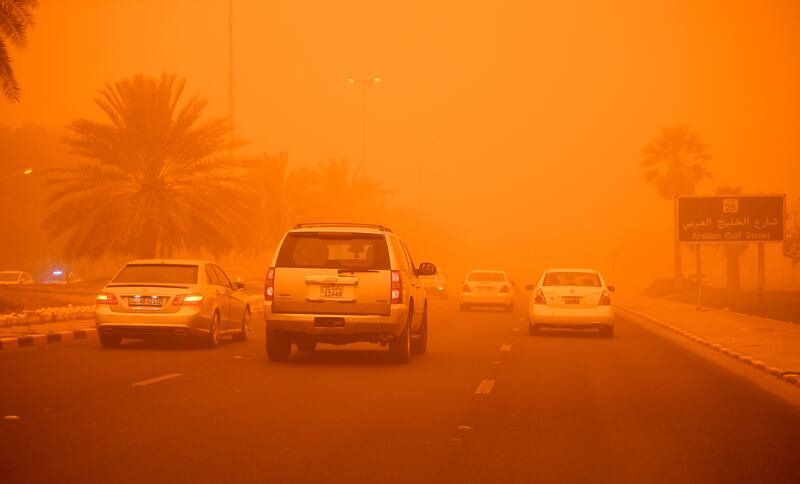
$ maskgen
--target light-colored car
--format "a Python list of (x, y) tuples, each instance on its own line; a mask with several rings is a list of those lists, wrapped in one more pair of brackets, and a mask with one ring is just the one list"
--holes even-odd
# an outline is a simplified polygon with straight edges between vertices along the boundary
[(265, 290), (266, 352), (270, 360), (283, 361), (290, 357), (292, 343), (301, 351), (313, 351), (318, 343), (345, 344), (355, 342), (372, 342), (387, 346), (397, 362), (407, 362), (411, 353), (420, 354), (426, 352), (428, 335), (427, 296), (418, 277), (436, 273), (434, 264), (425, 263), (415, 266), (405, 243), (386, 226), (366, 224), (299, 224), (284, 235), (266, 275)]
[(250, 298), (244, 293), (244, 285), (240, 283), (234, 284), (219, 266), (209, 260), (147, 259), (132, 261), (124, 265), (96, 297), (95, 321), (101, 344), (107, 347), (118, 346), (123, 338), (144, 338), (162, 336), (198, 337), (209, 346), (218, 346), (221, 337), (230, 335), (242, 340), (248, 339), (251, 331), (251, 309), (249, 305)]
[(513, 310), (514, 292), (514, 284), (503, 270), (471, 270), (465, 277), (459, 296), (459, 303), (461, 310), (467, 310), (475, 306), (499, 306), (509, 311)]
[(28, 272), (20, 271), (0, 271), (0, 285), (18, 285), (31, 284), (36, 283), (32, 277)]
[(525, 288), (532, 291), (529, 304), (529, 333), (533, 335), (538, 333), (541, 328), (584, 329), (598, 329), (602, 335), (612, 337), (614, 333), (614, 309), (611, 293), (615, 290), (614, 286), (607, 285), (601, 274), (594, 269), (572, 268), (555, 268), (545, 270), (535, 285), (529, 285)]
[(420, 276), (420, 280), (422, 285), (429, 297), (437, 298), (441, 298), (443, 299), (447, 297), (447, 278), (438, 268), (435, 274), (427, 276)]

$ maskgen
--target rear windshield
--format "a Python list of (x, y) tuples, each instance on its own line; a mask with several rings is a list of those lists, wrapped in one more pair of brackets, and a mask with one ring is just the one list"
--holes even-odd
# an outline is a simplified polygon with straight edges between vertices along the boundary
[(545, 277), (543, 286), (573, 286), (596, 287), (600, 287), (601, 285), (599, 277), (596, 273), (580, 272), (550, 272)]
[(385, 237), (380, 234), (367, 234), (303, 232), (301, 233), (290, 233), (286, 238), (280, 250), (277, 261), (277, 267), (290, 268), (329, 268), (359, 270), (389, 270), (390, 266), (387, 244)]
[(194, 265), (162, 264), (127, 264), (110, 283), (163, 283), (186, 284), (196, 284), (198, 280), (198, 266)]
[(7, 282), (12, 282), (17, 281), (19, 277), (19, 273), (0, 273), (0, 281)]
[(504, 273), (490, 272), (472, 272), (468, 277), (468, 281), (487, 282), (505, 282), (506, 279)]

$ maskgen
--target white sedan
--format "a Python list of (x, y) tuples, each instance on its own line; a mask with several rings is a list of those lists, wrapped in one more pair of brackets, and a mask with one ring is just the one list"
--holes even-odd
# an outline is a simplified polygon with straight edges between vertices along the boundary
[(536, 284), (525, 287), (532, 292), (529, 304), (529, 335), (538, 334), (541, 328), (583, 329), (598, 329), (603, 336), (612, 337), (614, 333), (614, 310), (611, 294), (616, 288), (607, 284), (599, 272), (592, 269), (569, 268), (545, 270)]
[(459, 304), (461, 310), (467, 310), (474, 306), (499, 306), (508, 311), (513, 310), (514, 290), (514, 283), (503, 270), (472, 270), (466, 276), (459, 294)]

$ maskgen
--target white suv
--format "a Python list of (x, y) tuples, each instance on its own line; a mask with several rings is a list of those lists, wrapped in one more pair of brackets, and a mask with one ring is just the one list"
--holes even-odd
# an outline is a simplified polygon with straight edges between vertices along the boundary
[(418, 276), (435, 274), (437, 268), (429, 262), (416, 267), (404, 242), (386, 226), (361, 224), (300, 224), (286, 233), (279, 245), (265, 279), (266, 351), (269, 359), (275, 361), (288, 360), (294, 343), (300, 351), (313, 351), (318, 343), (345, 344), (355, 342), (372, 342), (387, 346), (397, 362), (407, 362), (411, 353), (425, 353), (427, 345), (427, 297)]

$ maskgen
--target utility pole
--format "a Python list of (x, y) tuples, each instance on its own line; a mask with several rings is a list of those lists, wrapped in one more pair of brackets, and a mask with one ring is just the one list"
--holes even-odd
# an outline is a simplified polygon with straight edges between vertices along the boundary
[[(235, 125), (234, 120), (234, 81), (233, 58), (234, 49), (233, 44), (233, 0), (228, 0), (228, 117), (230, 125), (228, 153), (230, 163), (234, 158), (234, 144), (235, 136), (234, 129)], [(231, 171), (234, 169), (231, 166)]]

